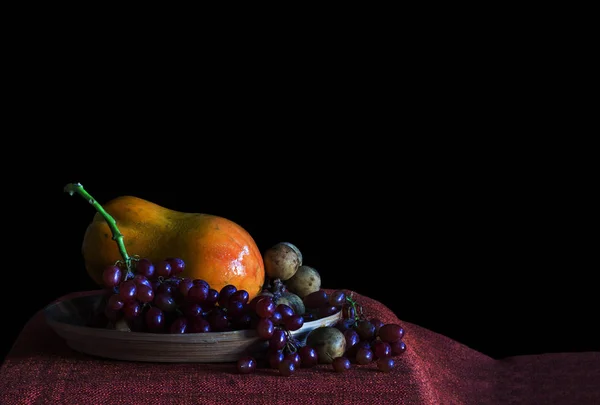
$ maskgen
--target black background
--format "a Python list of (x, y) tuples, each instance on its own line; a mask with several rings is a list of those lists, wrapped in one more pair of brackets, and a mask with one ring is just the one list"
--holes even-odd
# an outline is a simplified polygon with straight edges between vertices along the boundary
[(120, 195), (134, 195), (175, 210), (216, 214), (237, 222), (251, 233), (262, 251), (280, 241), (293, 242), (303, 253), (305, 263), (320, 270), (325, 288), (347, 288), (379, 300), (395, 311), (399, 318), (436, 331), (495, 358), (523, 354), (566, 351), (600, 350), (600, 341), (595, 322), (597, 290), (593, 252), (597, 251), (586, 231), (591, 213), (585, 187), (573, 180), (574, 165), (566, 172), (554, 149), (546, 155), (538, 143), (520, 143), (479, 145), (469, 142), (409, 141), (389, 135), (375, 139), (365, 134), (349, 138), (339, 134), (316, 139), (283, 133), (269, 138), (226, 131), (192, 131), (183, 137), (141, 136), (135, 140), (109, 131), (92, 136), (83, 133), (63, 142), (54, 137), (46, 146), (55, 150), (26, 158), (28, 170), (20, 171), (17, 166), (6, 166), (5, 230), (9, 248), (5, 251), (4, 288), (12, 298), (4, 310), (6, 340), (13, 342), (26, 320), (50, 301), (70, 292), (95, 288), (83, 268), (81, 245), (84, 232), (96, 211), (80, 197), (63, 193), (65, 184), (79, 181), (101, 204)]

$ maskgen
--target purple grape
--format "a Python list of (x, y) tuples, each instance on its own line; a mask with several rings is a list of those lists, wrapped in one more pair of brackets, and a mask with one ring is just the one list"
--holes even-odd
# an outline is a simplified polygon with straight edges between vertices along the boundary
[(404, 353), (406, 350), (406, 345), (403, 341), (399, 340), (398, 341), (391, 343), (390, 344), (393, 356), (394, 355), (398, 355)]
[(171, 274), (172, 276), (176, 276), (182, 273), (185, 269), (185, 262), (183, 259), (176, 257), (170, 257), (165, 260), (170, 264), (171, 268)]
[(347, 357), (341, 356), (333, 359), (332, 364), (332, 368), (333, 368), (335, 372), (343, 372), (349, 370), (351, 367), (351, 363), (350, 361)]
[(156, 290), (157, 293), (166, 293), (173, 296), (176, 291), (179, 292), (178, 286), (172, 283), (162, 282), (164, 283), (160, 283), (159, 287)]
[(128, 280), (123, 282), (119, 285), (119, 295), (121, 299), (125, 302), (135, 299), (137, 288), (135, 282), (132, 280)]
[(188, 293), (190, 289), (193, 285), (193, 281), (192, 280), (188, 278), (184, 278), (178, 285), (178, 289), (181, 295), (184, 299), (187, 298)]
[(269, 342), (268, 347), (269, 349), (274, 351), (283, 349), (287, 343), (287, 334), (281, 329), (275, 329), (272, 334), (271, 338), (269, 338)]
[(354, 320), (342, 318), (333, 326), (342, 332), (344, 332), (350, 329), (353, 329)]
[(226, 285), (219, 291), (218, 302), (219, 306), (225, 308), (229, 299), (231, 295), (237, 291), (237, 287), (233, 285), (229, 284), (230, 285)]
[(336, 313), (340, 310), (339, 308), (334, 306), (327, 305), (319, 308), (318, 308), (317, 312), (317, 316), (318, 318), (322, 318), (330, 316)]
[(263, 296), (256, 302), (255, 311), (258, 316), (262, 318), (270, 318), (273, 314), (275, 312), (276, 306), (273, 301), (272, 297), (267, 296)]
[(136, 285), (137, 286), (141, 285), (145, 285), (150, 288), (153, 289), (153, 285), (152, 284), (146, 276), (140, 274), (136, 274), (132, 279)]
[(206, 289), (210, 289), (210, 286), (208, 282), (202, 279), (193, 279), (193, 285), (200, 285), (206, 287)]
[(278, 304), (276, 307), (276, 311), (280, 312), (282, 316), (283, 319), (288, 318), (295, 314), (293, 308), (285, 304)]
[(205, 301), (208, 295), (209, 288), (203, 284), (194, 284), (189, 290), (186, 299), (188, 302), (195, 303), (201, 303)]
[(285, 319), (284, 320), (284, 325), (287, 329), (291, 331), (295, 331), (299, 329), (303, 326), (304, 322), (304, 318), (300, 315), (296, 314), (292, 316)]
[(211, 312), (207, 314), (206, 318), (209, 322), (212, 331), (218, 332), (225, 331), (229, 325), (229, 321), (225, 311), (220, 308), (213, 308)]
[(399, 340), (401, 340), (404, 335), (404, 330), (400, 325), (391, 323), (390, 324), (386, 324), (380, 327), (378, 335), (381, 340), (388, 343), (393, 343)]
[(182, 334), (186, 333), (188, 322), (186, 318), (184, 317), (179, 317), (172, 322), (169, 328), (169, 333), (176, 334)]
[(145, 322), (147, 327), (149, 331), (156, 332), (161, 331), (165, 325), (165, 319), (164, 314), (162, 310), (156, 307), (150, 307), (147, 311), (145, 315)]
[(190, 333), (204, 333), (211, 332), (212, 330), (209, 322), (205, 319), (201, 317), (198, 317), (194, 318), (188, 319), (188, 327), (187, 332)]
[(218, 301), (219, 293), (217, 290), (210, 288), (208, 292), (207, 296), (204, 302), (207, 306), (207, 308), (212, 307), (216, 305)]
[(284, 354), (284, 361), (288, 360), (294, 364), (295, 368), (299, 368), (301, 364), (301, 358), (298, 352), (297, 351), (295, 352), (289, 352)]
[(282, 313), (276, 310), (273, 314), (269, 319), (275, 324), (273, 325), (279, 325), (283, 323), (283, 318)]
[(352, 329), (349, 329), (343, 332), (346, 340), (346, 351), (350, 350), (353, 347), (360, 342), (360, 338), (356, 330)]
[(317, 309), (324, 306), (328, 304), (328, 294), (322, 289), (318, 290), (309, 294), (303, 298), (303, 302), (306, 308), (313, 309)]
[(341, 307), (346, 301), (346, 295), (344, 291), (340, 290), (335, 290), (329, 295), (328, 299), (328, 303), (330, 306)]
[(165, 312), (171, 312), (176, 310), (177, 304), (174, 299), (170, 294), (164, 293), (157, 293), (154, 299), (154, 305), (158, 308)]
[(318, 354), (316, 350), (312, 347), (304, 345), (298, 349), (298, 353), (301, 359), (301, 367), (307, 368), (316, 366), (318, 363)]
[(361, 348), (357, 350), (354, 356), (356, 362), (362, 365), (364, 365), (368, 364), (372, 362), (374, 358), (374, 352), (370, 349), (365, 347), (361, 347)]
[(361, 340), (365, 341), (369, 341), (375, 338), (375, 326), (370, 322), (366, 320), (359, 320), (357, 323), (355, 328)]
[(376, 318), (372, 318), (369, 320), (375, 327), (375, 336), (378, 336), (379, 330), (384, 324), (380, 319)]
[(267, 361), (271, 369), (278, 369), (279, 365), (284, 359), (284, 355), (283, 351), (279, 350), (271, 350), (267, 352)]
[(125, 303), (122, 310), (124, 317), (127, 320), (131, 320), (137, 317), (141, 314), (141, 307), (138, 301), (134, 300), (130, 300), (126, 302)]
[(342, 307), (342, 314), (343, 318), (353, 321), (355, 320), (356, 316), (356, 312), (355, 308), (352, 305), (346, 304)]
[(391, 357), (386, 357), (382, 358), (377, 359), (377, 367), (380, 371), (385, 372), (390, 372), (395, 366), (395, 360)]
[(139, 301), (143, 303), (147, 303), (151, 302), (154, 298), (154, 292), (151, 287), (148, 286), (144, 284), (143, 284), (136, 286), (136, 293), (135, 298)]
[(389, 343), (380, 340), (376, 340), (372, 345), (373, 349), (373, 352), (377, 358), (391, 357), (392, 353), (392, 349)]
[(106, 307), (114, 311), (118, 311), (122, 309), (124, 307), (124, 303), (122, 299), (120, 298), (119, 294), (113, 294), (108, 298), (107, 302)]
[(153, 279), (155, 274), (155, 268), (151, 261), (147, 258), (141, 258), (137, 263), (135, 272), (140, 275), (142, 275), (149, 279)]
[(241, 301), (244, 305), (248, 304), (249, 298), (249, 293), (245, 290), (241, 289), (243, 290), (238, 290), (231, 294), (229, 300), (229, 301), (236, 300)]
[(249, 356), (247, 356), (240, 358), (237, 362), (236, 367), (238, 372), (242, 374), (248, 374), (254, 372), (256, 369), (256, 361), (253, 357)]
[(204, 316), (205, 312), (204, 308), (201, 304), (193, 303), (186, 303), (181, 309), (186, 318), (192, 318), (202, 316)]
[(164, 260), (160, 260), (162, 261), (159, 261), (154, 264), (156, 277), (170, 278), (172, 270), (171, 266), (168, 261)]
[(233, 300), (230, 299), (226, 307), (228, 316), (231, 317), (239, 317), (245, 311), (246, 307), (241, 301)]
[(271, 320), (267, 318), (260, 318), (258, 322), (256, 327), (256, 331), (258, 335), (260, 338), (265, 340), (270, 339), (273, 335), (275, 329), (273, 324)]
[(117, 287), (120, 283), (123, 276), (121, 269), (118, 266), (114, 265), (112, 266), (107, 266), (103, 271), (102, 278), (104, 286), (111, 288)]
[(278, 366), (279, 374), (283, 376), (289, 377), (290, 376), (295, 372), (296, 368), (293, 362), (287, 359), (285, 359), (280, 362)]

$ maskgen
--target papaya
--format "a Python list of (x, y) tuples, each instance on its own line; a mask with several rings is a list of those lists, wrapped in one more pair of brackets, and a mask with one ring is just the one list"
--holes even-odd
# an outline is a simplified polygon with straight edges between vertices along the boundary
[[(122, 196), (111, 200), (103, 205), (104, 210), (113, 217), (119, 230), (123, 236), (123, 243), (129, 255), (148, 259), (154, 262), (177, 256), (185, 261), (185, 269), (179, 276), (194, 279), (202, 279), (209, 283), (210, 287), (218, 291), (226, 285), (230, 284), (247, 291), (251, 299), (260, 293), (265, 280), (265, 269), (262, 255), (254, 239), (244, 228), (229, 219), (211, 214), (182, 212), (170, 209), (134, 196)], [(97, 284), (102, 285), (102, 274), (105, 267), (113, 264), (122, 258), (107, 222), (100, 213), (96, 213), (92, 221), (85, 230), (82, 247), (82, 252), (86, 271)]]

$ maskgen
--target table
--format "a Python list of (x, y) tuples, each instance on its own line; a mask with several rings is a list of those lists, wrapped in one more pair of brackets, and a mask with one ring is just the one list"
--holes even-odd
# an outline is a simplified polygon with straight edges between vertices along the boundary
[[(415, 324), (402, 321), (382, 303), (354, 291), (354, 295), (368, 317), (375, 316), (387, 323), (400, 323), (405, 329), (406, 352), (396, 357), (396, 367), (389, 373), (380, 372), (375, 365), (355, 365), (347, 372), (336, 374), (330, 366), (322, 364), (313, 369), (299, 369), (290, 377), (282, 377), (274, 370), (263, 369), (248, 375), (237, 374), (234, 363), (212, 364), (182, 363), (177, 364), (129, 362), (98, 358), (73, 351), (46, 325), (42, 311), (38, 312), (24, 327), (0, 368), (0, 405), (53, 404), (147, 404), (321, 404), (474, 404), (481, 405), (510, 404), (577, 405), (600, 404), (600, 352), (548, 354), (521, 356), (495, 360), (460, 343)], [(65, 299), (91, 292), (75, 292), (59, 299)]]

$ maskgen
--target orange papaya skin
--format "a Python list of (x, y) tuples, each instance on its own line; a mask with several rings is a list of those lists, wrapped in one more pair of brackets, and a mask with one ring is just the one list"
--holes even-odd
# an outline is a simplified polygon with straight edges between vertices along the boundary
[[(172, 210), (135, 196), (120, 196), (103, 205), (104, 210), (113, 217), (119, 230), (123, 235), (123, 241), (128, 254), (150, 259), (153, 263), (171, 257), (179, 257), (185, 261), (185, 271), (179, 276), (206, 280), (212, 288), (218, 291), (228, 283), (248, 292), (251, 299), (261, 291), (265, 280), (265, 273), (262, 255), (254, 240), (246, 230), (229, 219), (204, 213), (188, 213)], [(97, 212), (85, 232), (82, 247), (82, 252), (87, 273), (97, 284), (102, 285), (102, 273), (105, 267), (123, 259), (109, 227), (104, 218)]]

